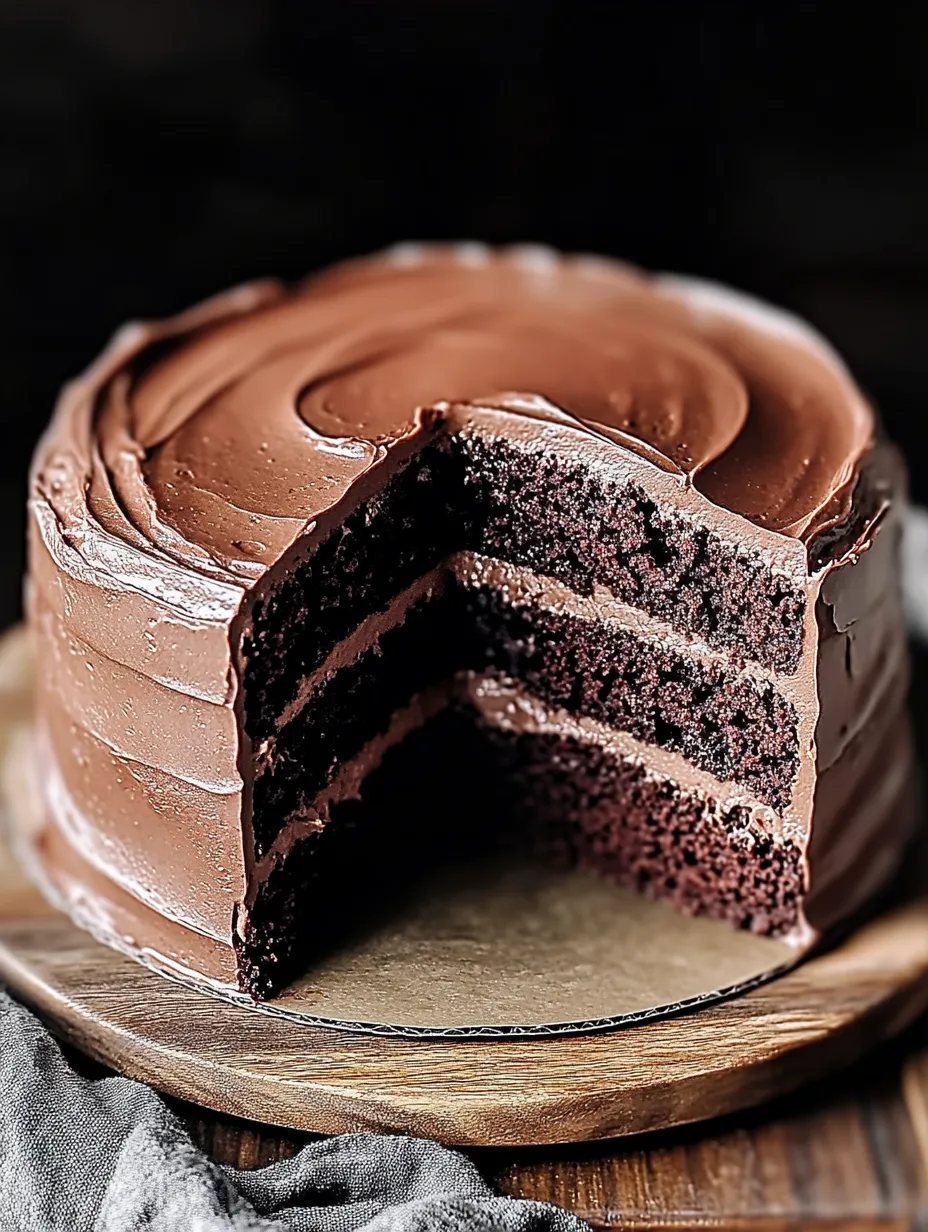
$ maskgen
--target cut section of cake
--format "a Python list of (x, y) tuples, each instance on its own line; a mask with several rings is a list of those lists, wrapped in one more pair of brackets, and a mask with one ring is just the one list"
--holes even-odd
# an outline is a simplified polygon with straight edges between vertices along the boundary
[(333, 910), (344, 916), (425, 850), (500, 844), (630, 885), (679, 907), (805, 947), (860, 909), (889, 879), (913, 824), (913, 770), (905, 708), (907, 662), (896, 572), (904, 473), (843, 365), (814, 332), (792, 318), (710, 285), (648, 276), (604, 260), (468, 246), (401, 249), (341, 267), (290, 291), (268, 282), (234, 291), (164, 324), (131, 326), (65, 395), (37, 454), (32, 481), (29, 610), (39, 652), (37, 751), (47, 818), (38, 849), (48, 884), (77, 919), (107, 939), (198, 980), (270, 997), (303, 968), (331, 931)]

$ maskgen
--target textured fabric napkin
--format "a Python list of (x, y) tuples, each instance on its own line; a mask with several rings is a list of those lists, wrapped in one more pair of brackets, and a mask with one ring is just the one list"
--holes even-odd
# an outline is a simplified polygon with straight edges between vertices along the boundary
[(90, 1081), (75, 1072), (37, 1019), (0, 990), (0, 1232), (356, 1232), (581, 1232), (587, 1225), (554, 1206), (496, 1197), (466, 1157), (424, 1139), (354, 1133), (312, 1143), (291, 1159), (251, 1172), (221, 1167), (204, 1158), (181, 1123), (151, 1089), (122, 1077)]

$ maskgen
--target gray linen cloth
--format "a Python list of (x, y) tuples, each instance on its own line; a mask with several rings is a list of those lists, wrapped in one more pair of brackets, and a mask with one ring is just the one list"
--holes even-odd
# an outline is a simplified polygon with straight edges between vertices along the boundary
[(206, 1159), (181, 1123), (149, 1087), (123, 1078), (86, 1079), (74, 1071), (39, 1021), (0, 990), (0, 1232), (377, 1232), (581, 1232), (587, 1226), (562, 1210), (542, 1203), (497, 1197), (465, 1156), (423, 1139), (360, 1133), (343, 1135), (307, 1145), (294, 1158), (251, 1172), (222, 1167)]

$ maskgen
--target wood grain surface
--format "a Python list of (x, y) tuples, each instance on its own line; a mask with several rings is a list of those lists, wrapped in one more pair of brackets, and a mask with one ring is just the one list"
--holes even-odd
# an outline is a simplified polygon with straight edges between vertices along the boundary
[[(717, 1121), (635, 1138), (566, 1147), (467, 1151), (487, 1178), (501, 1193), (552, 1201), (583, 1216), (596, 1228), (673, 1230), (707, 1228), (747, 1232), (785, 1232), (798, 1229), (827, 1230), (925, 1229), (928, 1225), (928, 1144), (924, 1136), (928, 1101), (928, 1024), (917, 1025), (837, 1076), (812, 1083), (801, 1092)], [(310, 1136), (278, 1131), (175, 1102), (199, 1144), (218, 1161), (246, 1168), (261, 1166), (294, 1153)]]
[(169, 981), (101, 945), (20, 885), (8, 861), (5, 877), (13, 891), (0, 906), (0, 975), (64, 1037), (97, 1059), (174, 1095), (233, 1116), (323, 1133), (364, 1128), (418, 1133), (461, 1145), (519, 1145), (578, 1141), (636, 1134), (722, 1114), (761, 1102), (860, 1056), (869, 1047), (904, 1028), (928, 1002), (928, 904), (923, 899), (891, 911), (861, 929), (844, 944), (751, 993), (688, 1015), (601, 1034), (533, 1040), (421, 1040), (378, 1037), (309, 1027), (215, 999)]

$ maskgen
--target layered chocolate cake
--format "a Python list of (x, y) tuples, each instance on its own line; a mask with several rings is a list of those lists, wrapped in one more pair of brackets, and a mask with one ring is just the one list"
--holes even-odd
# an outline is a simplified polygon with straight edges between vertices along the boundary
[(889, 879), (911, 826), (913, 774), (905, 706), (907, 666), (896, 573), (903, 473), (842, 362), (801, 322), (716, 286), (642, 273), (601, 259), (466, 246), (396, 249), (288, 288), (270, 282), (242, 287), (164, 323), (127, 326), (91, 370), (66, 390), (37, 455), (32, 480), (29, 610), (39, 661), (37, 763), (46, 821), (37, 845), (47, 883), (79, 921), (109, 940), (179, 973), (267, 998), (290, 980), (330, 929), (437, 844), (462, 853), (497, 842), (628, 884), (679, 907), (805, 947), (868, 900)]

